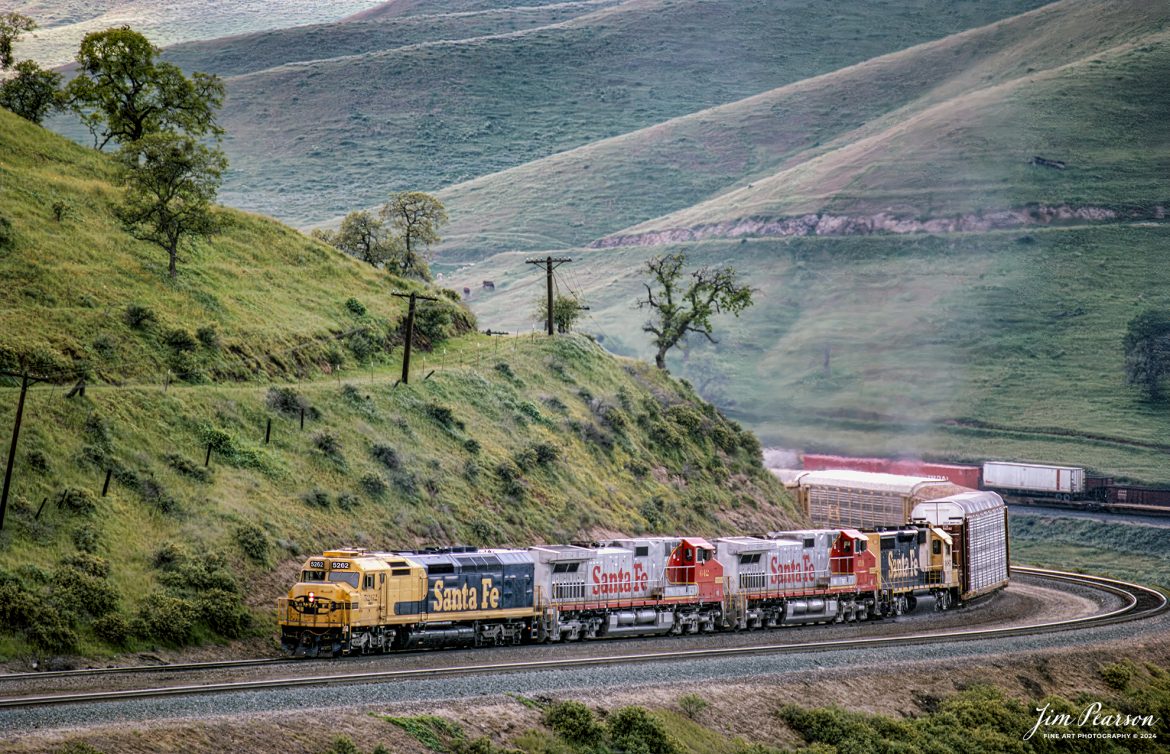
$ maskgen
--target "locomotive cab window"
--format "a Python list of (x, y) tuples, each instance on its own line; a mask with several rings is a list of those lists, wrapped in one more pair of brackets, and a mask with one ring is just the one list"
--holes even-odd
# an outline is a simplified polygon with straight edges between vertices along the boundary
[(637, 546), (635, 549), (635, 557), (648, 557), (649, 546)]
[(364, 582), (364, 587), (367, 589), (371, 589), (374, 587), (375, 579), (373, 574), (365, 575)]
[(934, 555), (940, 555), (942, 552), (942, 542), (938, 540), (933, 541), (932, 551)]
[(858, 541), (856, 551), (859, 553), (866, 552), (868, 548), (868, 541), (863, 539)]
[(853, 544), (852, 540), (847, 539), (843, 541), (842, 548), (842, 552), (846, 554), (850, 554), (853, 548)]
[(814, 538), (810, 537), (803, 539), (803, 548), (810, 548), (814, 547)]
[(325, 582), (325, 571), (321, 570), (306, 570), (301, 572), (301, 582)]

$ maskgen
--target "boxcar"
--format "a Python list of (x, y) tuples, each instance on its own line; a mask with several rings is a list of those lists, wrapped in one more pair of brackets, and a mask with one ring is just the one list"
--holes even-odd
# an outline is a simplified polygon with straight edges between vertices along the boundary
[(954, 565), (958, 571), (962, 599), (966, 600), (994, 591), (1007, 585), (1010, 577), (1007, 517), (1007, 509), (1001, 497), (993, 491), (962, 493), (917, 504), (911, 514), (911, 520), (936, 526), (951, 535), (953, 542), (952, 553)]
[(801, 507), (815, 526), (856, 528), (860, 529), (884, 526), (901, 526), (909, 521), (912, 508), (919, 502), (961, 492), (965, 489), (943, 479), (841, 470), (802, 472), (789, 485), (795, 487)]

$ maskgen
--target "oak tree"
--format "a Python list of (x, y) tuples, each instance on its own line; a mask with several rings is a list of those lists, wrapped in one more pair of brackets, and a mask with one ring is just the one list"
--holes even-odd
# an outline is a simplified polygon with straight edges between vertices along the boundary
[(26, 119), (39, 124), (50, 111), (59, 107), (58, 96), (62, 76), (54, 71), (44, 70), (33, 60), (25, 60), (14, 63), (13, 45), (23, 33), (37, 28), (35, 22), (30, 18), (14, 12), (0, 14), (0, 71), (14, 70), (15, 74), (0, 78), (0, 107), (7, 109)]
[[(572, 295), (559, 294), (554, 297), (553, 306), (553, 321), (558, 333), (565, 334), (571, 332), (573, 327), (579, 318), (583, 309), (579, 297)], [(534, 321), (543, 323), (548, 321), (548, 304), (546, 296), (541, 296), (538, 300), (537, 307), (533, 316)]]
[(165, 131), (180, 132), (191, 136), (220, 135), (223, 131), (215, 124), (215, 112), (223, 104), (224, 86), (217, 76), (199, 73), (187, 78), (177, 66), (157, 60), (160, 51), (141, 34), (125, 26), (86, 34), (77, 53), (78, 75), (64, 89), (64, 99), (93, 134), (96, 148), (101, 149), (111, 142), (126, 144), (137, 141), (149, 134)]
[(444, 206), (435, 196), (422, 192), (412, 191), (394, 194), (381, 210), (381, 218), (390, 224), (401, 246), (402, 255), (401, 266), (403, 274), (413, 274), (426, 279), (430, 278), (427, 257), (430, 246), (441, 241), (437, 231), (448, 219)]
[(735, 270), (729, 266), (714, 268), (705, 266), (688, 273), (683, 272), (686, 258), (682, 253), (655, 257), (648, 261), (645, 269), (652, 277), (651, 282), (644, 283), (647, 298), (638, 300), (638, 308), (650, 308), (653, 312), (652, 318), (644, 324), (643, 331), (653, 335), (653, 343), (656, 349), (655, 362), (659, 369), (666, 369), (665, 359), (667, 352), (690, 334), (700, 334), (712, 343), (718, 342), (713, 336), (712, 316), (725, 312), (737, 315), (753, 303), (751, 287), (737, 283)]
[(204, 146), (191, 137), (168, 132), (147, 135), (123, 147), (119, 154), (126, 194), (118, 214), (128, 232), (136, 238), (156, 244), (168, 253), (171, 279), (177, 277), (177, 263), (180, 246), (186, 241), (215, 233), (216, 224), (211, 205), (216, 195), (227, 161), (221, 151)]
[(1146, 310), (1129, 322), (1124, 341), (1126, 383), (1142, 389), (1148, 399), (1152, 401), (1159, 400), (1162, 395), (1161, 387), (1163, 379), (1170, 375), (1170, 312), (1158, 310)]
[(395, 239), (391, 238), (383, 222), (367, 211), (356, 211), (348, 214), (342, 221), (338, 231), (329, 238), (330, 243), (345, 253), (355, 257), (375, 267), (384, 263), (389, 270), (394, 268), (397, 249)]

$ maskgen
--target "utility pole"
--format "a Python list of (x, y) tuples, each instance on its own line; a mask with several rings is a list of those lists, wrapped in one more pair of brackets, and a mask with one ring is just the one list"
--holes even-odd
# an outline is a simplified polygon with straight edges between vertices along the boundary
[(409, 295), (400, 293), (394, 293), (393, 296), (409, 299), (403, 362), (401, 379), (401, 383), (408, 384), (409, 380), (409, 367), (413, 334), (416, 300), (439, 301), (434, 297), (430, 297), (411, 292)]
[(555, 258), (549, 256), (544, 259), (526, 260), (527, 264), (537, 264), (544, 265), (546, 269), (547, 291), (547, 334), (550, 336), (554, 335), (554, 308), (553, 285), (553, 277), (554, 263), (558, 266), (561, 264), (571, 262), (571, 258)]
[(2, 494), (0, 494), (0, 530), (2, 530), (6, 510), (15, 455), (26, 395), (30, 380), (29, 374), (25, 371), (20, 375), (22, 379), (21, 388), (14, 424), (13, 432), (4, 480)]

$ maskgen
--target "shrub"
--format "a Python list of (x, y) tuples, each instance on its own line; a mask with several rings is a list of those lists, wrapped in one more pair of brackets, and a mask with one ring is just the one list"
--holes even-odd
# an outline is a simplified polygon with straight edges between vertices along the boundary
[(158, 578), (161, 583), (181, 593), (188, 592), (197, 594), (210, 590), (220, 590), (231, 593), (237, 593), (239, 588), (233, 571), (228, 569), (222, 555), (215, 553), (203, 553), (197, 558), (182, 557), (174, 567), (163, 571)]
[(699, 695), (693, 693), (689, 693), (679, 697), (678, 702), (680, 708), (685, 716), (691, 720), (696, 720), (703, 712), (709, 708), (709, 703)]
[(427, 404), (424, 409), (426, 414), (445, 429), (450, 430), (456, 427), (461, 430), (464, 429), (464, 424), (455, 418), (454, 414), (450, 408), (437, 404)]
[(184, 476), (202, 482), (206, 482), (210, 480), (211, 472), (209, 468), (200, 465), (180, 455), (173, 453), (167, 453), (164, 457), (165, 462), (174, 470)]
[(601, 740), (603, 731), (594, 714), (586, 705), (576, 701), (564, 701), (549, 706), (544, 712), (542, 717), (543, 723), (564, 739), (572, 743), (587, 746), (594, 746)]
[(342, 451), (340, 442), (336, 435), (328, 430), (323, 430), (314, 434), (312, 440), (315, 447), (322, 453), (331, 459), (338, 462), (342, 461)]
[(132, 633), (132, 628), (129, 621), (119, 613), (112, 612), (94, 621), (93, 630), (98, 637), (112, 645), (121, 647), (127, 644)]
[(38, 611), (35, 617), (25, 629), (26, 638), (32, 646), (50, 653), (72, 653), (76, 651), (79, 641), (78, 637), (71, 623), (65, 614), (59, 611), (45, 609)]
[(419, 492), (419, 485), (417, 477), (413, 472), (400, 472), (394, 474), (392, 478), (394, 485), (403, 495), (413, 498), (418, 496)]
[(305, 493), (301, 496), (302, 501), (311, 506), (322, 508), (328, 508), (331, 504), (331, 500), (328, 493), (320, 489), (315, 488), (309, 492)]
[(67, 566), (56, 569), (53, 578), (53, 602), (62, 607), (96, 617), (102, 616), (117, 610), (119, 603), (119, 594), (103, 577), (99, 577), (72, 567)]
[(178, 501), (166, 491), (158, 481), (152, 476), (146, 476), (139, 479), (139, 491), (145, 501), (164, 514), (171, 514), (177, 512), (179, 508)]
[(197, 610), (194, 604), (186, 599), (155, 593), (148, 596), (140, 608), (138, 616), (134, 623), (134, 632), (145, 638), (168, 644), (181, 645), (190, 640), (194, 627)]
[(358, 361), (364, 363), (378, 351), (378, 344), (364, 331), (359, 331), (349, 336), (346, 341), (346, 345)]
[(473, 483), (478, 480), (480, 472), (480, 466), (478, 462), (473, 459), (467, 459), (463, 468), (463, 474), (466, 479)]
[(113, 359), (117, 354), (117, 341), (111, 336), (107, 334), (99, 334), (92, 342), (93, 349), (98, 355), (104, 359), (109, 360)]
[(96, 553), (98, 547), (101, 542), (101, 537), (95, 528), (88, 525), (89, 524), (74, 529), (73, 538), (74, 546), (83, 553)]
[(560, 457), (560, 450), (557, 446), (550, 443), (539, 443), (533, 447), (537, 463), (542, 466), (546, 466), (555, 462)]
[(51, 207), (54, 219), (58, 223), (62, 222), (70, 213), (69, 205), (59, 199), (53, 203)]
[(371, 456), (377, 461), (390, 470), (398, 470), (401, 466), (401, 461), (397, 452), (393, 447), (387, 445), (375, 444), (370, 449)]
[(667, 733), (661, 722), (652, 716), (643, 707), (623, 707), (609, 717), (608, 724), (610, 738), (615, 748), (622, 751), (649, 754), (678, 754), (680, 748), (668, 738)]
[(1134, 666), (1128, 662), (1120, 662), (1106, 665), (1100, 671), (1103, 679), (1108, 686), (1119, 691), (1124, 691), (1129, 685), (1133, 677), (1134, 671)]
[(364, 316), (368, 313), (365, 305), (355, 298), (351, 297), (345, 303), (345, 308), (354, 315), (360, 317)]
[(503, 483), (505, 493), (514, 498), (522, 498), (525, 491), (521, 476), (521, 472), (517, 465), (511, 461), (503, 461), (496, 466), (495, 471), (496, 475)]
[(704, 419), (701, 413), (691, 406), (686, 404), (678, 404), (667, 409), (666, 414), (668, 419), (690, 433), (698, 433), (702, 428), (704, 423)]
[(95, 577), (103, 579), (109, 576), (110, 568), (108, 562), (103, 558), (87, 553), (78, 553), (78, 554), (67, 556), (62, 560), (62, 564)]
[(128, 305), (124, 311), (123, 318), (126, 324), (131, 328), (137, 330), (143, 330), (157, 321), (155, 313), (148, 307), (133, 303)]
[(0, 582), (0, 625), (12, 628), (23, 628), (28, 626), (35, 618), (40, 609), (38, 598), (22, 584), (14, 580)]
[(338, 495), (337, 499), (337, 503), (340, 508), (345, 511), (349, 511), (355, 508), (359, 505), (359, 499), (351, 493), (347, 492), (343, 492)]
[(163, 337), (163, 343), (176, 352), (191, 352), (196, 350), (198, 343), (195, 338), (189, 331), (183, 328), (177, 328), (167, 331)]
[(325, 750), (322, 754), (361, 754), (361, 751), (351, 739), (345, 736), (340, 736), (333, 741), (329, 748)]
[(542, 402), (551, 409), (559, 413), (563, 413), (567, 412), (567, 407), (565, 403), (556, 396), (550, 396), (542, 398)]
[(152, 559), (152, 564), (156, 569), (167, 570), (174, 568), (185, 558), (186, 554), (181, 545), (171, 541), (164, 541), (156, 551)]
[(514, 380), (515, 376), (509, 364), (505, 362), (500, 362), (495, 364), (493, 369), (509, 380)]
[(365, 494), (374, 499), (379, 499), (386, 493), (388, 486), (386, 482), (382, 476), (378, 474), (366, 474), (359, 480), (359, 485)]
[(481, 450), (481, 444), (473, 438), (468, 438), (463, 444), (464, 449), (469, 453), (473, 455), (478, 455)]
[(221, 590), (210, 590), (200, 594), (196, 603), (200, 618), (214, 632), (226, 638), (232, 639), (241, 637), (251, 624), (251, 616), (240, 602), (238, 595)]
[(620, 408), (607, 404), (601, 404), (595, 411), (598, 416), (607, 427), (617, 432), (623, 431), (629, 424), (629, 419), (627, 414)]
[(263, 469), (265, 465), (260, 455), (256, 450), (243, 445), (230, 433), (224, 430), (209, 426), (204, 426), (201, 433), (203, 441), (216, 453), (218, 458), (232, 466), (256, 469)]
[(46, 456), (40, 450), (32, 450), (25, 457), (25, 466), (31, 471), (41, 474), (47, 474), (50, 470), (50, 465)]
[(80, 515), (92, 515), (96, 510), (97, 506), (96, 501), (92, 493), (85, 489), (79, 488), (66, 488), (60, 494), (59, 501), (60, 507), (67, 511)]
[(248, 523), (238, 526), (235, 531), (235, 538), (244, 554), (251, 560), (262, 565), (267, 562), (270, 549), (270, 542), (266, 533), (258, 525)]
[(221, 346), (221, 341), (217, 328), (213, 325), (205, 325), (198, 328), (196, 332), (196, 339), (207, 349), (211, 351), (218, 351)]
[(185, 350), (174, 352), (167, 361), (169, 368), (179, 380), (193, 384), (198, 384), (204, 382), (206, 376), (202, 366), (197, 357), (190, 351)]
[(537, 453), (533, 448), (529, 447), (519, 451), (512, 456), (513, 463), (522, 471), (528, 471), (537, 465), (538, 461)]
[(309, 405), (308, 401), (297, 393), (294, 389), (286, 387), (270, 387), (267, 393), (266, 400), (268, 407), (288, 416), (298, 416), (303, 408), (308, 418), (318, 418), (319, 413)]
[(101, 448), (108, 450), (112, 442), (112, 438), (107, 424), (98, 413), (91, 412), (87, 415), (83, 425), (83, 431), (85, 435)]

